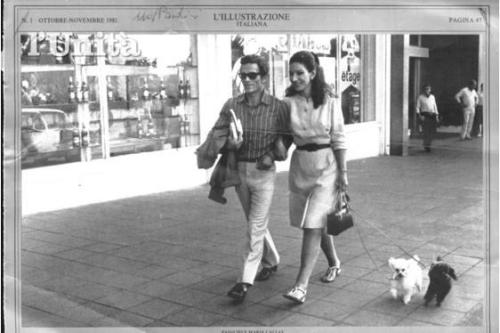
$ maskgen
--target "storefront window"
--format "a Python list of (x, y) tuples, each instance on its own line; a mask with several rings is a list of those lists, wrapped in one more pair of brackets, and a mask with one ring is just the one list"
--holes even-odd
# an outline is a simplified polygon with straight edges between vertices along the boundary
[[(65, 120), (70, 126), (74, 137), (68, 136), (70, 145), (64, 145), (83, 161), (131, 153), (187, 147), (199, 144), (198, 72), (196, 58), (196, 37), (191, 35), (100, 33), (86, 34), (64, 33), (28, 33), (21, 36), (22, 89), (21, 90), (23, 121), (29, 122), (32, 117), (25, 116), (30, 108), (31, 116), (38, 109), (45, 110), (39, 115), (48, 130), (56, 131), (52, 121), (53, 117), (59, 117), (58, 125)], [(28, 162), (37, 160), (34, 166), (51, 164), (38, 148), (41, 137), (36, 143), (33, 139), (35, 128), (31, 127), (30, 131), (23, 134), (23, 154), (30, 158), (23, 158), (23, 167), (32, 166)], [(56, 141), (54, 133), (52, 146), (54, 151), (59, 151), (63, 141)], [(48, 109), (55, 109), (49, 116)], [(66, 161), (58, 158), (57, 163)]]
[(372, 117), (363, 114), (361, 99), (362, 93), (361, 89), (362, 67), (361, 57), (362, 53), (361, 35), (309, 34), (263, 35), (232, 35), (233, 85), (233, 96), (243, 92), (237, 73), (239, 69), (238, 61), (241, 56), (254, 53), (261, 54), (269, 61), (270, 71), (267, 89), (278, 98), (283, 98), (286, 89), (289, 85), (288, 60), (293, 53), (302, 50), (312, 51), (317, 54), (324, 71), (326, 81), (330, 86), (333, 93), (341, 98), (345, 124), (352, 124), (367, 121)]

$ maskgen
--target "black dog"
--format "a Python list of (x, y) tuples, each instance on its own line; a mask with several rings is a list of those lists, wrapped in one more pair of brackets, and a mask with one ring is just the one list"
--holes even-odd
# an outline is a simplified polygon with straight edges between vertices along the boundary
[(424, 297), (425, 301), (425, 307), (436, 296), (436, 305), (440, 306), (442, 302), (447, 295), (451, 289), (452, 285), (451, 279), (457, 280), (454, 269), (448, 264), (442, 261), (442, 257), (437, 257), (436, 262), (433, 262), (429, 270), (428, 274), (430, 279), (430, 283), (427, 291)]

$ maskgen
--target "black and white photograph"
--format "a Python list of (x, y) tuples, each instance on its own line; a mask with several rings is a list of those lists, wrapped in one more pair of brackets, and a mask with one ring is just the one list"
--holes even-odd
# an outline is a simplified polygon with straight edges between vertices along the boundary
[(284, 1), (275, 3), (252, 1), (145, 1), (140, 3), (111, 1), (51, 1), (11, 0), (4, 3), (2, 154), (4, 327), (7, 332), (197, 332), (237, 333), (342, 332), (401, 332), (486, 333), (498, 331), (498, 161), (499, 134), (498, 3), (494, 1), (352, 1)]

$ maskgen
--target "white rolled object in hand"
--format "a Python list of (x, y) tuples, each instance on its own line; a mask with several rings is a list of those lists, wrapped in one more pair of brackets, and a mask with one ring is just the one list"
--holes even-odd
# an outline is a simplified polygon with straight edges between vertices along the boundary
[(233, 122), (235, 121), (231, 121), (230, 124), (230, 136), (235, 140), (239, 139), (238, 138), (238, 134), (235, 123)]
[[(232, 115), (232, 120), (231, 125), (234, 125), (234, 130), (236, 134), (234, 137), (238, 140), (242, 140), (243, 130), (242, 125), (240, 119), (237, 118), (233, 109), (230, 109), (231, 117)], [(232, 128), (231, 126), (231, 130), (233, 130)]]

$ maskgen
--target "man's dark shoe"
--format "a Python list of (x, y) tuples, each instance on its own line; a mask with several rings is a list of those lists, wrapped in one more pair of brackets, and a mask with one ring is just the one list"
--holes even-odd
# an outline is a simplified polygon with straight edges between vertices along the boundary
[(268, 280), (273, 273), (277, 271), (277, 266), (274, 266), (270, 267), (263, 267), (262, 269), (257, 275), (255, 279), (255, 280), (259, 281), (263, 281)]
[(247, 293), (249, 285), (245, 283), (236, 283), (232, 288), (227, 294), (228, 296), (232, 298), (237, 302), (242, 302), (244, 299)]

